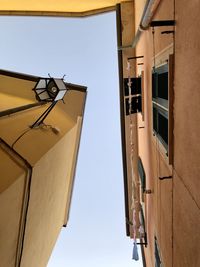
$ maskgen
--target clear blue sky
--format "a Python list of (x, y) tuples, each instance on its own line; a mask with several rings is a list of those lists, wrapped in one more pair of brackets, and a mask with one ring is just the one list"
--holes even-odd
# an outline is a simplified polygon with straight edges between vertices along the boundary
[(69, 223), (67, 228), (63, 228), (55, 248), (49, 262), (48, 267), (131, 267), (142, 267), (141, 263), (135, 262), (131, 259), (132, 249), (132, 241), (126, 237), (125, 229), (123, 183), (121, 153), (119, 109), (117, 53), (115, 12), (85, 19), (47, 18), (30, 18), (0, 17), (1, 29), (0, 55), (1, 61), (1, 68), (41, 76), (47, 76), (49, 72), (52, 76), (61, 77), (66, 73), (66, 81), (88, 86), (88, 94), (78, 162)]

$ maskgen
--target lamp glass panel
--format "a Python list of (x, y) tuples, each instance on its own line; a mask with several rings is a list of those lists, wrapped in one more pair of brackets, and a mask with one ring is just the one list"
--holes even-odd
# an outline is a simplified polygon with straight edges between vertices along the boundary
[(66, 92), (66, 90), (63, 90), (59, 91), (59, 92), (55, 99), (54, 98), (55, 101), (62, 100)]
[(54, 79), (54, 80), (56, 84), (60, 91), (61, 90), (66, 90), (66, 86), (62, 79)]
[(37, 95), (40, 100), (45, 100), (49, 99), (49, 95), (46, 90), (45, 92), (44, 89), (37, 89), (36, 91)]
[(36, 89), (39, 88), (46, 88), (46, 83), (45, 79), (40, 79), (40, 80), (37, 85)]

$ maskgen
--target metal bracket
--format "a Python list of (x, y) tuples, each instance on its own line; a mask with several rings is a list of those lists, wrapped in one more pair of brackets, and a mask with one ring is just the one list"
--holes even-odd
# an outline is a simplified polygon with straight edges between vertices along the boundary
[(151, 27), (155, 27), (170, 26), (174, 26), (175, 24), (175, 20), (161, 20), (159, 21), (152, 21), (150, 24)]
[(175, 31), (162, 31), (161, 34), (172, 34), (170, 33), (174, 34)]
[(126, 58), (129, 60), (136, 59), (144, 58), (144, 56), (135, 56), (134, 57), (130, 57)]
[(150, 189), (146, 189), (145, 188), (144, 193), (148, 194), (152, 194), (154, 192)]
[(30, 126), (28, 126), (32, 129), (42, 124), (43, 124), (43, 122), (48, 115), (54, 107), (58, 101), (53, 101), (55, 102), (52, 102), (50, 106), (46, 109), (38, 119)]
[(136, 242), (137, 245), (144, 245), (146, 248), (148, 244), (147, 241), (147, 234), (145, 231), (144, 236), (144, 242), (140, 241), (142, 242)]
[(159, 177), (159, 180), (172, 179), (172, 176), (165, 176), (163, 177)]

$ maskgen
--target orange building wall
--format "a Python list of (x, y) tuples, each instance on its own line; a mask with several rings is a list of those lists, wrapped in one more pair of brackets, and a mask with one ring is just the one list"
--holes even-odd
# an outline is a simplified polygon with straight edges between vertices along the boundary
[(199, 30), (200, 26), (199, 14), (200, 6), (200, 1), (175, 0), (175, 17), (177, 21), (176, 27), (175, 44), (175, 51), (176, 55), (175, 62), (175, 78), (174, 91), (175, 95), (174, 110), (174, 188), (174, 198), (173, 203), (174, 211), (173, 215), (174, 219), (173, 229), (174, 241), (174, 267), (196, 267), (200, 266), (200, 256), (199, 252), (200, 244), (200, 233), (199, 229), (200, 221), (200, 196), (199, 192), (200, 184), (200, 144), (199, 140), (200, 134), (200, 90), (199, 86), (200, 82), (200, 63), (199, 59), (200, 51), (200, 34)]
[[(157, 237), (162, 261), (165, 267), (196, 267), (200, 266), (200, 258), (199, 253), (200, 241), (200, 233), (199, 229), (200, 217), (200, 196), (199, 192), (200, 184), (200, 165), (199, 160), (200, 144), (199, 140), (200, 132), (200, 128), (199, 124), (200, 118), (199, 108), (200, 92), (199, 88), (200, 80), (200, 63), (199, 59), (200, 51), (200, 34), (199, 30), (200, 24), (199, 16), (200, 2), (198, 1), (175, 0), (175, 9), (174, 11), (174, 0), (162, 0), (155, 17), (154, 20), (173, 20), (175, 10), (175, 43), (173, 38), (173, 34), (167, 35), (161, 35), (161, 31), (174, 29), (171, 27), (155, 27), (155, 54), (157, 55), (166, 48), (170, 51), (175, 51), (174, 85), (174, 103), (173, 107), (174, 125), (174, 143), (173, 154), (174, 158), (173, 165), (169, 165), (167, 157), (163, 153), (162, 145), (160, 145), (152, 134), (151, 74), (153, 63), (152, 28), (144, 32), (136, 48), (136, 55), (144, 55), (144, 65), (137, 68), (138, 74), (143, 70), (144, 72), (144, 107), (145, 119), (143, 122), (140, 114), (138, 117), (138, 126), (144, 126), (144, 129), (138, 129), (139, 137), (139, 154), (142, 160), (146, 174), (147, 180), (147, 189), (153, 190), (152, 194), (146, 196), (146, 219), (148, 239), (148, 246), (145, 250), (146, 259), (148, 267), (154, 266), (154, 235)], [(158, 176), (167, 176), (172, 174), (174, 179), (159, 181)], [(174, 44), (171, 48), (169, 44)]]
[[(138, 128), (139, 154), (143, 163), (146, 175), (146, 188), (152, 190), (152, 194), (147, 194), (145, 200), (146, 226), (148, 245), (144, 250), (145, 252), (147, 266), (150, 267), (155, 265), (154, 260), (154, 236), (156, 236), (162, 259), (165, 267), (172, 267), (172, 180), (166, 180), (160, 181), (158, 177), (167, 176), (171, 174), (171, 167), (168, 163), (168, 160), (163, 152), (162, 145), (158, 142), (157, 138), (153, 136), (152, 125), (152, 91), (151, 84), (152, 68), (154, 64), (153, 57), (153, 39), (152, 28), (151, 28), (143, 33), (136, 47), (136, 56), (144, 55), (143, 63), (145, 64), (137, 67), (138, 76), (144, 70), (144, 121), (142, 120), (142, 116), (138, 114), (138, 126), (143, 128)], [(157, 27), (154, 29), (155, 45), (155, 55), (164, 54), (163, 50), (169, 47), (173, 44), (173, 35), (161, 35), (161, 31), (169, 30), (173, 27)], [(173, 0), (163, 0), (160, 5), (154, 18), (154, 20), (173, 20), (174, 16), (174, 5)], [(144, 3), (136, 1), (138, 8), (140, 4), (144, 6)], [(159, 55), (156, 60), (156, 64), (159, 64)]]

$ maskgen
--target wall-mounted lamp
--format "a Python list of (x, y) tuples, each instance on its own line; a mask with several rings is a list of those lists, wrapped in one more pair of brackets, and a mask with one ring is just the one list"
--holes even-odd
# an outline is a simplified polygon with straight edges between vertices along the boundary
[(36, 99), (40, 102), (41, 101), (52, 102), (51, 104), (44, 112), (30, 127), (30, 128), (34, 128), (38, 126), (43, 123), (44, 119), (45, 119), (56, 104), (59, 100), (63, 100), (64, 97), (66, 92), (67, 92), (67, 88), (63, 80), (64, 79), (45, 78), (41, 78), (37, 83), (33, 90), (34, 91), (36, 95)]
[(34, 91), (36, 95), (36, 99), (39, 101), (55, 101), (62, 100), (67, 90), (66, 86), (63, 80), (61, 79), (57, 79), (51, 78), (49, 79), (45, 78), (41, 78), (37, 83), (33, 90)]

